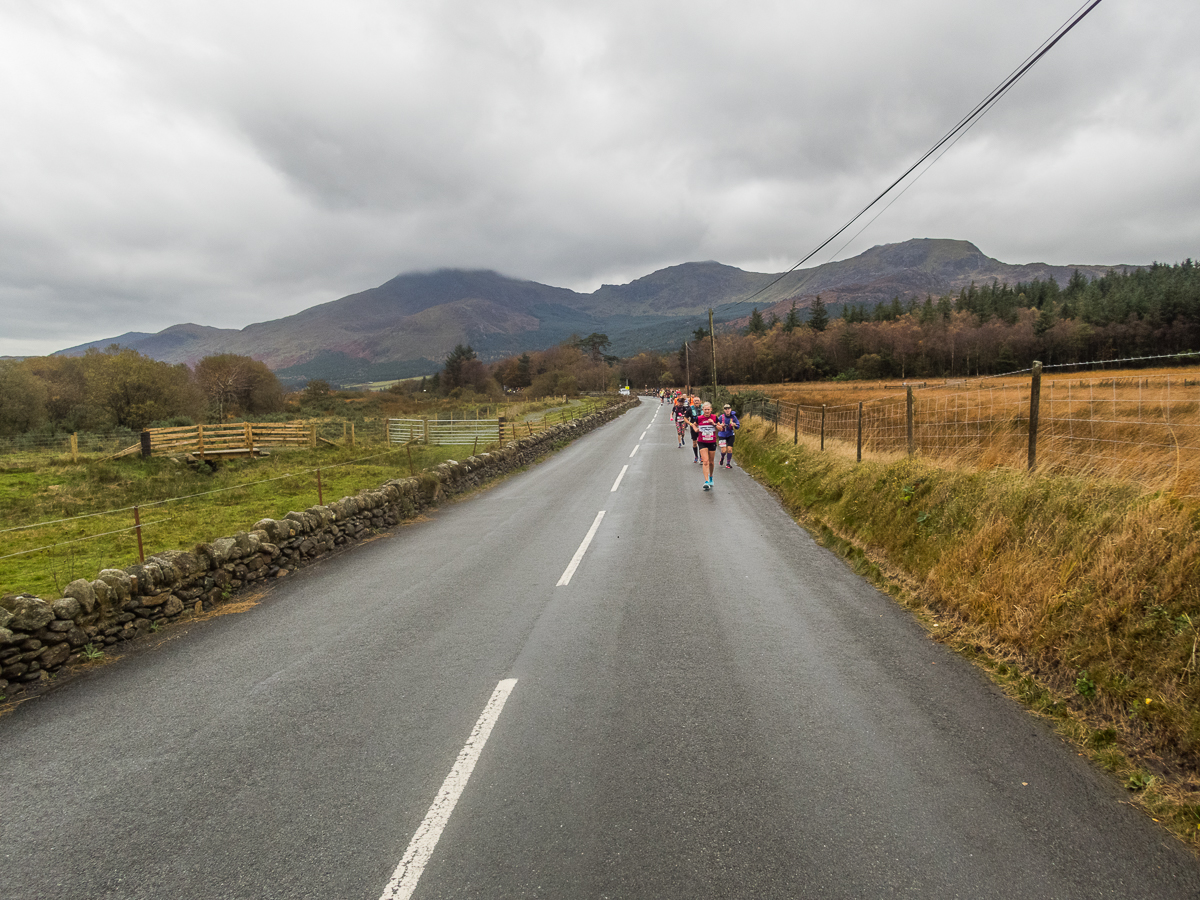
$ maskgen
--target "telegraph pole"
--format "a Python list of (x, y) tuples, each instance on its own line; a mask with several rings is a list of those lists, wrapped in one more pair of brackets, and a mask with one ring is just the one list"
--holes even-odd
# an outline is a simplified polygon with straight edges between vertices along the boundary
[(711, 307), (709, 310), (709, 333), (712, 350), (712, 377), (713, 389), (712, 402), (715, 408), (717, 402), (717, 366), (715, 340), (715, 334), (713, 318), (713, 311)]

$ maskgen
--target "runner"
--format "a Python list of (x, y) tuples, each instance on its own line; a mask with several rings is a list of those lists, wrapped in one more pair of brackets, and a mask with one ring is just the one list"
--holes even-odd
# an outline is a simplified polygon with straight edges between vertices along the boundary
[(719, 465), (732, 469), (732, 461), (735, 432), (740, 426), (740, 421), (730, 404), (726, 404), (722, 413), (718, 418), (718, 442), (721, 455)]
[(713, 415), (711, 403), (704, 401), (700, 415), (696, 418), (695, 428), (698, 439), (699, 453), (705, 480), (702, 488), (706, 491), (712, 490), (715, 455), (717, 447), (717, 434), (718, 422), (717, 417)]
[(681, 396), (676, 396), (672, 411), (672, 418), (676, 424), (678, 439), (678, 448), (684, 447), (684, 436), (687, 425), (687, 418), (685, 414), (685, 406)]
[(694, 395), (689, 398), (689, 404), (686, 408), (686, 417), (690, 425), (694, 456), (694, 463), (701, 463), (700, 455), (698, 445), (698, 431), (697, 420), (702, 411), (701, 402), (699, 397)]

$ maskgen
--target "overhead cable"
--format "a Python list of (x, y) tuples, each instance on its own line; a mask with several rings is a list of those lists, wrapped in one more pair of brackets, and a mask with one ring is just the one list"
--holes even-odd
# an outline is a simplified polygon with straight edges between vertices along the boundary
[(886, 188), (837, 230), (794, 265), (746, 298), (728, 302), (726, 306), (749, 302), (777, 284), (826, 247), (890, 193), (920, 166), (936, 154), (943, 148), (953, 144), (999, 101), (1026, 73), (1103, 0), (1090, 0), (1083, 5), (992, 91)]

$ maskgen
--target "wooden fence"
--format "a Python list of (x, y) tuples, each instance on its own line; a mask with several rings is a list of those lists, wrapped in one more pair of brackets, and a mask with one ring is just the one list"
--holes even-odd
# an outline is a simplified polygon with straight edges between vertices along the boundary
[(181, 427), (148, 429), (142, 432), (140, 443), (119, 452), (114, 458), (140, 453), (144, 456), (192, 454), (200, 459), (258, 455), (267, 447), (290, 446), (316, 446), (316, 425), (293, 423), (233, 423), (221, 425), (201, 425)]
[(413, 442), (431, 445), (464, 445), (487, 446), (503, 439), (504, 419), (474, 419), (442, 420), (426, 418), (394, 418), (387, 421), (388, 444), (401, 444)]
[(472, 446), (476, 449), (540, 433), (555, 425), (561, 424), (590, 413), (597, 407), (589, 402), (576, 409), (563, 409), (551, 412), (538, 421), (512, 421), (503, 416), (493, 419), (472, 419), (396, 418), (387, 420), (388, 444), (400, 444), (412, 442), (433, 445)]

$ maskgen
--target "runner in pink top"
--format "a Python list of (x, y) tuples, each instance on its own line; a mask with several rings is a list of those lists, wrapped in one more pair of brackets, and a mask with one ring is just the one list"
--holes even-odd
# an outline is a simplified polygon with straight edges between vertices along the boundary
[(712, 489), (715, 457), (718, 440), (717, 436), (718, 424), (717, 416), (713, 415), (711, 403), (705, 402), (702, 406), (701, 413), (696, 420), (697, 441), (703, 472), (706, 479), (702, 488), (707, 491)]

